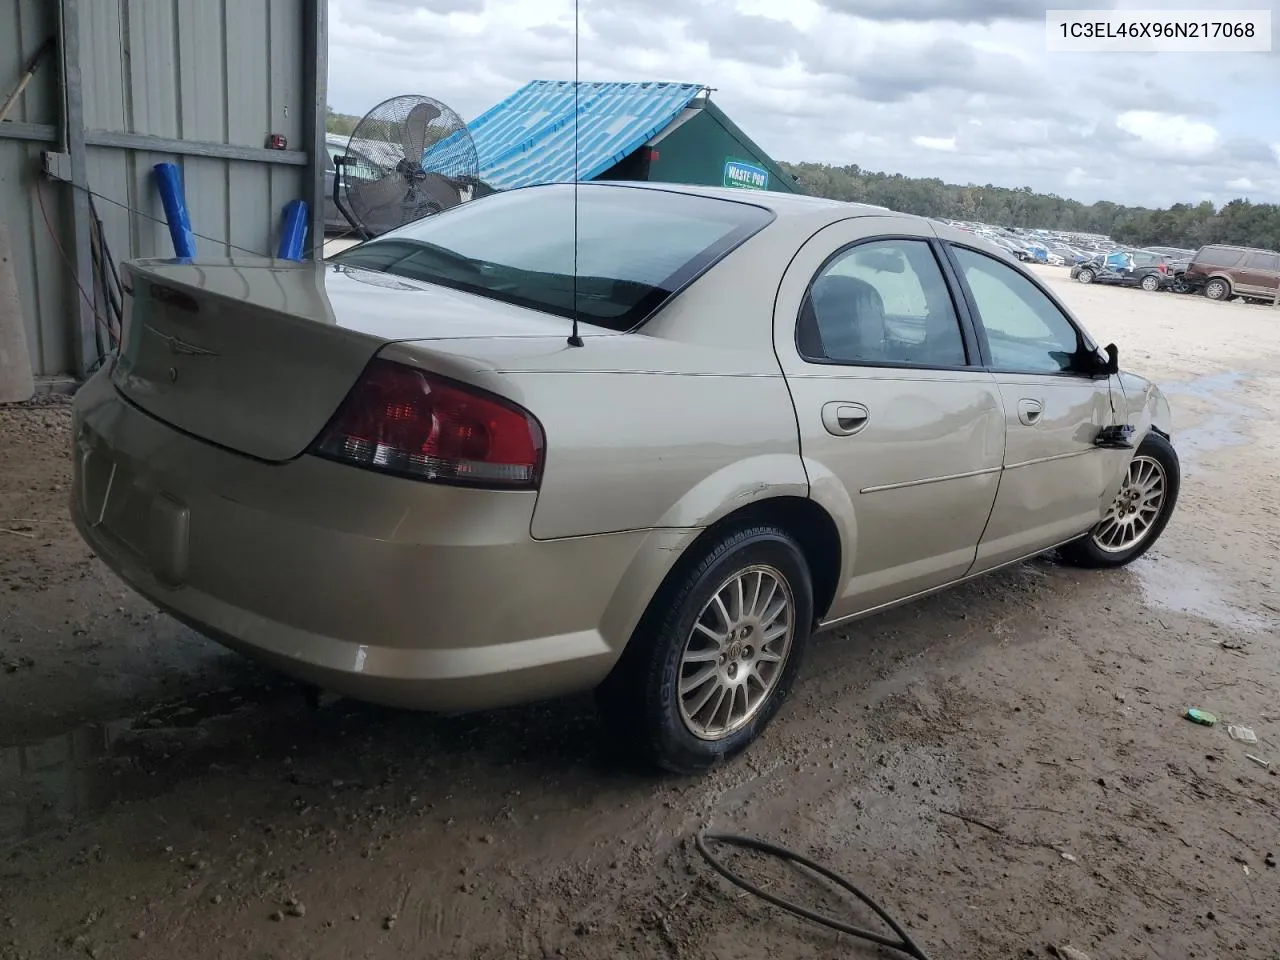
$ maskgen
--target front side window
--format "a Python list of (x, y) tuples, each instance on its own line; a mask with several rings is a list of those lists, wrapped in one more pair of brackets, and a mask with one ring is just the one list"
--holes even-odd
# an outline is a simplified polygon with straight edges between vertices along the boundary
[(1077, 330), (1057, 306), (1024, 275), (994, 258), (962, 247), (952, 247), (969, 289), (987, 337), (992, 366), (998, 370), (1033, 373), (1057, 373), (1071, 370), (1083, 347)]
[(772, 220), (772, 212), (752, 204), (669, 191), (602, 184), (555, 184), (496, 193), (424, 218), (334, 256), (334, 262), (442, 285), (569, 318), (575, 314), (575, 288), (579, 320), (617, 331), (629, 331), (660, 307), (677, 291)]
[(856, 364), (881, 364), (935, 367), (963, 367), (967, 362), (965, 347), (955, 308), (936, 257), (926, 241), (897, 239), (861, 243), (845, 250), (829, 261), (813, 280), (805, 298), (798, 323), (797, 345), (807, 359)]

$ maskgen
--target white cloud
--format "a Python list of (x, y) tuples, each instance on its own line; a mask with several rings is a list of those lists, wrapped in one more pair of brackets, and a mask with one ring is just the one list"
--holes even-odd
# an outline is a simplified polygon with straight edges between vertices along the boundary
[(1132, 110), (1120, 114), (1115, 121), (1118, 127), (1164, 153), (1194, 158), (1210, 154), (1221, 145), (1222, 137), (1213, 125), (1184, 116), (1168, 114), (1147, 110)]
[[(1193, 201), (1204, 193), (1219, 204), (1236, 196), (1228, 182), (1248, 179), (1253, 200), (1280, 202), (1280, 142), (1271, 143), (1280, 124), (1276, 55), (1045, 54), (1043, 8), (1072, 6), (1071, 0), (786, 0), (581, 0), (580, 75), (585, 80), (674, 80), (709, 84), (717, 103), (776, 159), (821, 161), (958, 182), (1022, 186), (1081, 199), (1152, 205)], [(531, 79), (569, 79), (574, 75), (573, 0), (330, 0), (329, 103), (342, 112), (361, 113), (395, 93), (422, 93), (442, 99), (469, 120)], [(1110, 0), (1089, 0), (1092, 7), (1107, 7)]]
[(912, 138), (913, 143), (925, 149), (946, 152), (954, 152), (957, 148), (957, 137), (936, 137), (917, 135)]
[(1248, 177), (1240, 177), (1226, 182), (1225, 186), (1233, 190), (1251, 190), (1254, 186), (1253, 182)]

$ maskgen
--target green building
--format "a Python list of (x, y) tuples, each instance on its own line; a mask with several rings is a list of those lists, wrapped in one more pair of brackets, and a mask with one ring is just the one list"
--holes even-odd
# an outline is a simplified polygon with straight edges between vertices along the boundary
[(481, 178), (499, 190), (541, 183), (564, 182), (579, 180), (627, 180), (693, 184), (800, 193), (801, 187), (710, 99), (710, 89), (698, 84), (645, 82), (637, 83), (585, 83), (533, 81), (468, 124), (480, 158)]

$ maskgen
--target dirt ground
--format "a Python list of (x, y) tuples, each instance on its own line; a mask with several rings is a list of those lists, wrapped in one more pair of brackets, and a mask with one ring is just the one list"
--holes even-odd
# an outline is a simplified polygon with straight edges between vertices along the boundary
[[(760, 835), (808, 853), (879, 897), (935, 959), (1049, 956), (1068, 943), (1093, 958), (1280, 958), (1280, 590), (1280, 310), (1070, 283), (1062, 270), (1044, 270), (1100, 338), (1120, 344), (1122, 363), (1167, 385), (1186, 472), (1180, 508), (1156, 549), (1125, 572), (1097, 575), (1037, 560), (817, 640), (789, 705), (747, 757), (696, 781), (638, 775), (610, 750), (587, 698), (464, 717), (424, 716), (335, 701), (312, 713), (296, 689), (157, 614), (90, 557), (66, 519), (69, 443), (65, 400), (0, 410), (0, 958), (291, 958), (834, 958), (887, 956), (789, 917), (723, 883), (700, 861), (689, 840), (700, 827)], [(746, 866), (818, 904), (830, 898), (766, 863)], [(1219, 714), (1222, 724), (1208, 729), (1181, 718), (1193, 705)], [(1252, 726), (1261, 742), (1248, 747), (1228, 737), (1227, 723)], [(867, 927), (876, 923), (863, 909), (828, 904)]]

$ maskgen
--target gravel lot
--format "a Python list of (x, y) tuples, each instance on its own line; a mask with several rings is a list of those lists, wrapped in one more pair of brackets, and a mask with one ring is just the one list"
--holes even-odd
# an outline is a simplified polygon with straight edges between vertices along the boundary
[[(618, 762), (596, 724), (589, 698), (466, 717), (430, 717), (334, 701), (311, 713), (296, 689), (178, 626), (126, 591), (82, 546), (64, 515), (70, 477), (65, 400), (0, 411), (0, 958), (210, 958), (525, 957), (833, 958), (886, 956), (781, 915), (714, 878), (688, 844), (700, 826), (761, 835), (809, 853), (878, 896), (935, 958), (1047, 957), (1067, 943), (1097, 958), (1280, 958), (1280, 590), (1280, 309), (1070, 283), (1062, 270), (1043, 269), (1100, 338), (1121, 345), (1121, 363), (1167, 386), (1186, 472), (1180, 508), (1158, 547), (1126, 572), (1094, 575), (1038, 560), (817, 640), (790, 705), (748, 757), (697, 781), (647, 779)], [(1218, 713), (1224, 724), (1205, 729), (1180, 717), (1192, 705)], [(828, 895), (777, 870), (776, 879), (819, 905)], [(1228, 738), (1227, 722), (1252, 726), (1261, 742), (1249, 748)]]

